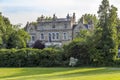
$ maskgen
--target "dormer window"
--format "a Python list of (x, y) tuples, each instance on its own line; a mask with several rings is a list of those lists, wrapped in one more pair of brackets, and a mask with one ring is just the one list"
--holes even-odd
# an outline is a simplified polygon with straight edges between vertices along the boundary
[(67, 28), (67, 24), (64, 24), (65, 30)]
[(43, 40), (44, 38), (44, 34), (42, 32), (40, 35), (40, 39)]
[(55, 28), (55, 24), (51, 27), (54, 28)]
[(33, 28), (30, 28), (31, 33), (33, 30)]
[(31, 35), (31, 42), (34, 43), (35, 39), (35, 35)]

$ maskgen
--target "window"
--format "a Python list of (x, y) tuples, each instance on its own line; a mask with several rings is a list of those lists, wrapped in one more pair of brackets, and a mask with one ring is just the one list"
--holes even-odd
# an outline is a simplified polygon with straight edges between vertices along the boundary
[(52, 28), (55, 28), (55, 24), (53, 24)]
[(59, 32), (51, 32), (53, 33), (49, 33), (48, 36), (49, 41), (54, 40), (58, 40), (59, 38)]
[(52, 38), (54, 41), (55, 37), (55, 33), (52, 33)]
[(63, 34), (63, 39), (66, 40), (67, 38), (67, 33), (65, 31)]
[(65, 22), (64, 26), (65, 24), (65, 30), (67, 28), (67, 24)]
[(44, 35), (45, 34), (41, 33), (40, 38), (42, 41), (44, 39)]
[(33, 28), (30, 28), (30, 32), (33, 32)]
[(59, 39), (59, 33), (56, 33), (56, 39)]
[(35, 36), (33, 35), (31, 35), (31, 41), (34, 42), (35, 40)]
[(79, 34), (79, 32), (76, 32), (76, 36), (80, 35)]
[(49, 33), (49, 42), (51, 42), (51, 33)]

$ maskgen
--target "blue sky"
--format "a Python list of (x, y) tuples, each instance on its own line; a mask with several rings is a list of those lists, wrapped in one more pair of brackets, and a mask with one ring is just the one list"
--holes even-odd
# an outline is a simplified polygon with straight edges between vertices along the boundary
[[(74, 11), (76, 14), (77, 19), (81, 17), (83, 14), (88, 13), (93, 14), (97, 14), (98, 8), (101, 3), (102, 0), (0, 0), (0, 10), (3, 14), (3, 15), (8, 17), (10, 20), (12, 24), (17, 24), (22, 23), (23, 25), (21, 26), (24, 26), (28, 20), (29, 22), (34, 21), (38, 18), (36, 17), (38, 17), (42, 15), (42, 14), (46, 16), (52, 16), (55, 12), (56, 16), (61, 17), (66, 17), (67, 13), (72, 14)], [(120, 17), (120, 0), (110, 0), (110, 4), (111, 4), (115, 5), (118, 9), (118, 14)]]

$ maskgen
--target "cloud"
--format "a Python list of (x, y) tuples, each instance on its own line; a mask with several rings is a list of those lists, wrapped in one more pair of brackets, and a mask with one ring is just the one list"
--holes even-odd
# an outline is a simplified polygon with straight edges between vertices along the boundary
[[(14, 24), (21, 23), (24, 25), (25, 25), (27, 21), (35, 21), (37, 17), (41, 16), (42, 14), (48, 16), (52, 16), (55, 12), (58, 17), (66, 17), (67, 13), (73, 14), (71, 13), (75, 12), (76, 13), (77, 19), (81, 17), (81, 15), (86, 14), (84, 13), (97, 14), (98, 8), (101, 3), (102, 0), (0, 0), (0, 9), (4, 15), (9, 17), (10, 21)], [(110, 0), (110, 3), (114, 4), (116, 7), (120, 8), (120, 4), (119, 6), (120, 0)], [(119, 14), (120, 16), (120, 11), (118, 12)]]

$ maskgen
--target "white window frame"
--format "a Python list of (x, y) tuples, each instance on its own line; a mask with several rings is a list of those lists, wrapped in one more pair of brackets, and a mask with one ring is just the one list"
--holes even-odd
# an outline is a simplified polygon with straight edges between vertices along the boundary
[(63, 40), (68, 40), (68, 33), (67, 32), (63, 32)]
[(56, 40), (59, 40), (59, 32), (56, 32)]
[[(40, 40), (44, 40), (45, 39), (45, 36), (44, 33), (40, 33)], [(42, 35), (43, 34), (43, 36)], [(43, 38), (42, 37), (43, 37)]]
[[(51, 34), (51, 40), (55, 41), (53, 40), (59, 40), (60, 36), (59, 38), (59, 32), (49, 32), (48, 35), (48, 41)], [(58, 33), (58, 38), (57, 36)]]
[[(35, 35), (31, 35), (31, 41), (30, 42), (34, 43), (35, 41)], [(33, 39), (34, 36), (34, 41)]]
[(52, 40), (55, 40), (56, 36), (55, 32), (52, 32)]
[[(48, 41), (51, 42), (52, 40), (52, 35), (49, 31), (48, 36)], [(51, 37), (51, 41), (50, 39)]]

